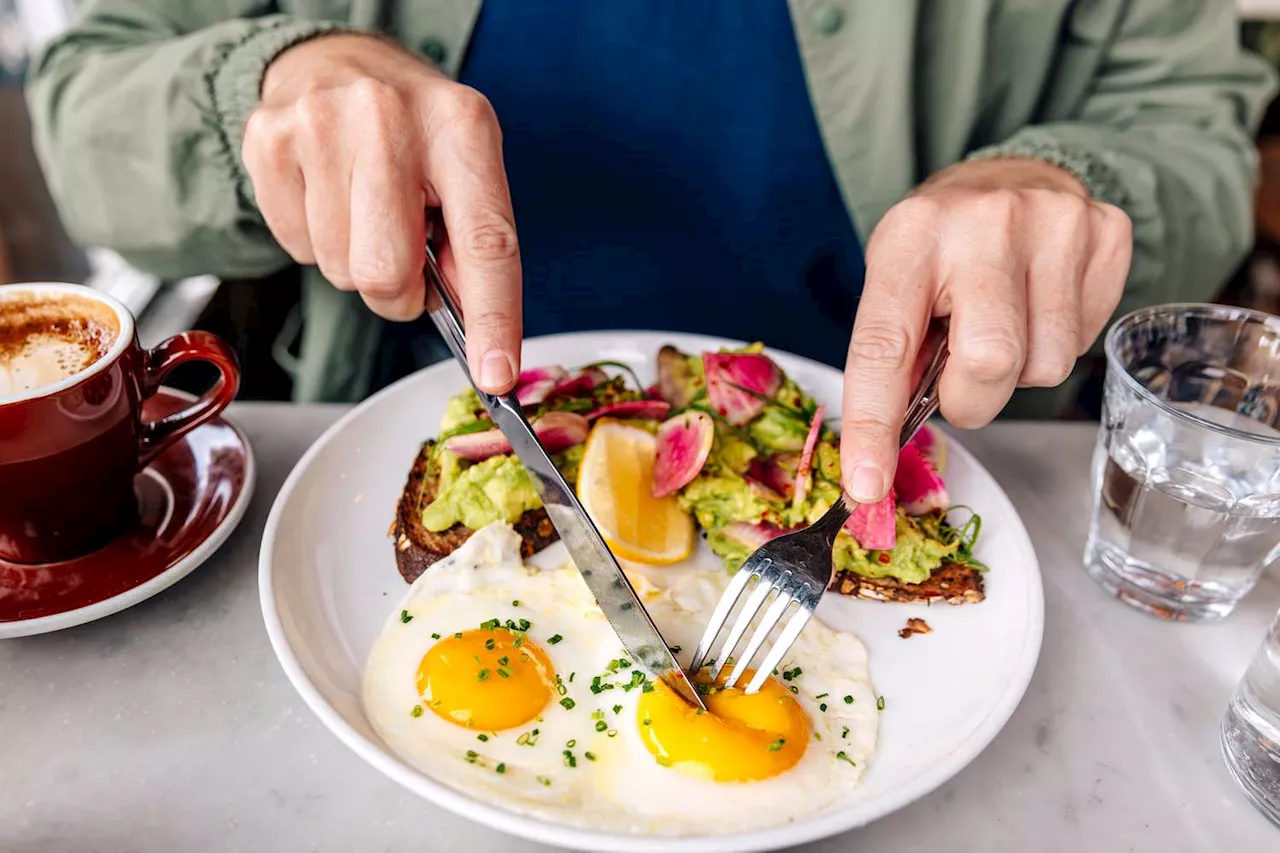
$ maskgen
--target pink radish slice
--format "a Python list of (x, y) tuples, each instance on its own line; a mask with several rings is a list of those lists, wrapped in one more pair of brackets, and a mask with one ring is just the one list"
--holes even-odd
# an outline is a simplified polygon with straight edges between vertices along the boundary
[(909, 443), (900, 453), (894, 480), (894, 489), (904, 509), (909, 515), (918, 516), (949, 507), (951, 502), (943, 480), (923, 452)]
[(895, 497), (892, 491), (885, 498), (875, 504), (859, 504), (844, 525), (845, 529), (853, 536), (861, 548), (868, 550), (892, 550), (896, 544), (896, 516)]
[(641, 400), (637, 401), (629, 401), (607, 404), (596, 409), (586, 415), (587, 421), (593, 421), (600, 417), (608, 416), (625, 419), (636, 419), (661, 420), (666, 417), (670, 409), (670, 404), (660, 400)]
[(656, 385), (657, 396), (669, 403), (676, 408), (682, 408), (692, 400), (693, 379), (688, 356), (671, 345), (665, 345), (659, 349), (657, 360), (658, 381)]
[[(558, 453), (585, 441), (589, 430), (589, 425), (585, 417), (577, 413), (552, 411), (538, 419), (533, 425), (536, 434), (549, 453)], [(460, 458), (474, 462), (482, 461), (496, 455), (510, 453), (512, 448), (505, 436), (497, 428), (487, 431), (453, 436), (445, 440), (444, 447)]]
[(704, 352), (703, 361), (709, 399), (713, 408), (735, 426), (743, 426), (760, 414), (766, 405), (766, 401), (760, 397), (770, 397), (776, 393), (782, 382), (782, 373), (766, 355), (753, 353), (720, 353)]
[(653, 489), (652, 493), (656, 498), (673, 494), (697, 477), (707, 460), (714, 441), (714, 422), (706, 412), (689, 411), (663, 422), (658, 429)]
[(793, 497), (796, 481), (796, 474), (792, 472), (797, 470), (799, 457), (794, 453), (782, 453), (767, 457), (758, 457), (752, 460), (745, 475), (747, 480), (762, 485), (785, 500)]
[(736, 522), (727, 525), (719, 530), (720, 534), (754, 551), (770, 541), (791, 531), (766, 522), (762, 522), (754, 524), (746, 522)]
[(945, 450), (944, 437), (930, 425), (926, 424), (921, 427), (908, 443), (907, 447), (914, 447), (920, 451), (938, 474), (942, 475), (945, 456)]
[(811, 474), (812, 460), (821, 429), (825, 406), (819, 405), (815, 411), (801, 455), (796, 477), (796, 487), (793, 499), (793, 508), (801, 506), (806, 499), (812, 480)]
[(559, 366), (547, 366), (521, 371), (515, 387), (515, 394), (522, 406), (531, 406), (543, 402), (557, 384), (567, 376), (567, 371)]
[(562, 379), (550, 390), (548, 397), (563, 396), (576, 396), (584, 394), (604, 382), (608, 381), (608, 375), (601, 369), (597, 367), (587, 367), (572, 374)]

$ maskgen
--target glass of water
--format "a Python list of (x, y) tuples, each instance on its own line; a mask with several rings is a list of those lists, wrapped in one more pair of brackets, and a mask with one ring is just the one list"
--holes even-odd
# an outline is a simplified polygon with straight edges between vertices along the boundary
[(1258, 808), (1276, 824), (1280, 826), (1280, 614), (1277, 614), (1262, 645), (1245, 674), (1222, 722), (1221, 739), (1226, 764), (1238, 783)]
[(1084, 562), (1091, 576), (1121, 600), (1165, 619), (1201, 620), (1225, 617), (1253, 587), (1262, 571), (1280, 555), (1280, 323), (1280, 318), (1230, 306), (1181, 304), (1142, 309), (1124, 317), (1111, 328), (1105, 342), (1107, 365), (1102, 421), (1093, 459), (1094, 508)]

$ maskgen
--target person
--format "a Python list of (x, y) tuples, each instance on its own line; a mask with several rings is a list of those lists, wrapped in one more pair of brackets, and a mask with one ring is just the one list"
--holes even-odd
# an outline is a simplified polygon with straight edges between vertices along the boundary
[(369, 391), (380, 344), (423, 339), (422, 326), (395, 326), (422, 313), (427, 224), (438, 208), (448, 237), (442, 256), (467, 318), (470, 367), (486, 391), (505, 392), (518, 377), (522, 333), (646, 326), (758, 339), (845, 366), (841, 449), (847, 492), (860, 501), (876, 500), (890, 489), (913, 364), (930, 317), (949, 316), (950, 359), (939, 386), (943, 416), (959, 427), (980, 427), (999, 412), (1017, 388), (1058, 386), (1118, 308), (1209, 297), (1251, 244), (1252, 129), (1274, 85), (1270, 69), (1241, 49), (1230, 0), (914, 0), (743, 0), (711, 3), (476, 0), (222, 0), (89, 0), (72, 28), (48, 45), (33, 66), (29, 92), (39, 152), (71, 232), (161, 276), (257, 277), (294, 263), (306, 266), (298, 399), (353, 399)]

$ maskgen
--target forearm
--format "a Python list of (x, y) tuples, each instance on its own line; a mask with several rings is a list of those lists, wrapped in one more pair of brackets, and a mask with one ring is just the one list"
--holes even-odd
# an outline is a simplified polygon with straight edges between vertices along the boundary
[(92, 5), (81, 20), (46, 49), (34, 65), (28, 93), (37, 150), (68, 230), (81, 243), (113, 248), (137, 266), (165, 278), (208, 273), (226, 277), (260, 276), (290, 262), (261, 221), (238, 152), (245, 119), (257, 101), (258, 85), (267, 62), (286, 47), (332, 26), (279, 16), (217, 21), (189, 32), (178, 30), (144, 0), (109, 0)]

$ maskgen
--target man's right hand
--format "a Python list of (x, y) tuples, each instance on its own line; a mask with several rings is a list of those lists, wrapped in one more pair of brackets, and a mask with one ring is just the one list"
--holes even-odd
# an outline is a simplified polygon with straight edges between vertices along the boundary
[(247, 120), (242, 155), (263, 217), (279, 243), (299, 263), (318, 266), (326, 278), (341, 290), (357, 290), (370, 308), (388, 319), (409, 320), (423, 313), (427, 208), (441, 207), (449, 239), (440, 259), (457, 291), (466, 320), (471, 371), (485, 391), (501, 394), (512, 387), (519, 369), (521, 330), (521, 269), (510, 196), (502, 160), (501, 133), (492, 106), (479, 92), (450, 80), (428, 64), (381, 37), (337, 33), (307, 41), (285, 51), (266, 70), (259, 105)]

